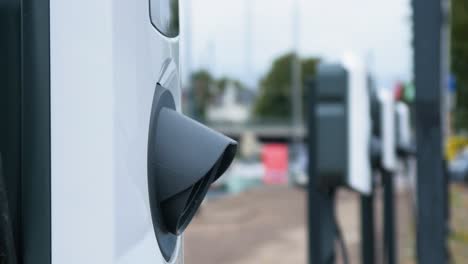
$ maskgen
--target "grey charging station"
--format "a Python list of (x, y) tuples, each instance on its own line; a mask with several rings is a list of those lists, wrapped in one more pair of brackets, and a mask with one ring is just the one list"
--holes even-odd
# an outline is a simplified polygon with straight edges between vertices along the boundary
[(370, 264), (376, 261), (374, 232), (374, 175), (380, 175), (383, 187), (384, 231), (384, 259), (388, 264), (396, 263), (394, 191), (394, 177), (396, 166), (396, 154), (395, 107), (393, 95), (389, 90), (377, 89), (362, 64), (355, 58), (348, 58), (337, 64), (319, 64), (315, 81), (310, 83), (311, 93), (309, 124), (309, 145), (311, 156), (309, 193), (310, 241), (311, 263), (330, 263), (334, 261), (334, 239), (341, 235), (334, 215), (334, 191), (340, 187), (349, 188), (361, 194), (361, 251), (363, 263)]
[[(319, 117), (319, 98), (321, 98), (318, 91), (320, 83), (319, 76), (316, 80), (310, 80), (308, 84), (309, 88), (309, 120), (308, 125), (309, 137), (308, 141), (309, 153), (309, 169), (308, 204), (309, 234), (309, 263), (335, 263), (335, 252), (334, 248), (335, 244), (336, 231), (334, 225), (334, 195), (328, 191), (328, 185), (340, 182), (342, 178), (339, 170), (334, 170), (333, 166), (337, 163), (330, 154), (326, 154), (322, 158), (319, 146), (320, 142), (319, 138), (321, 134), (319, 121), (324, 121), (325, 117)], [(324, 175), (321, 172), (328, 167), (333, 168)], [(333, 72), (340, 72), (344, 75), (346, 74), (339, 67)], [(336, 104), (344, 103), (338, 95)], [(339, 120), (340, 118), (332, 117), (332, 119)], [(343, 170), (346, 164), (341, 164)], [(327, 179), (327, 175), (332, 179)], [(321, 71), (319, 69), (318, 77)], [(345, 83), (345, 78), (342, 82)], [(325, 161), (326, 163), (321, 165)]]
[[(371, 84), (370, 89), (370, 99), (372, 122), (371, 156), (373, 173), (380, 176), (381, 183), (383, 191), (383, 215), (384, 251), (383, 256), (387, 264), (396, 263), (396, 254), (395, 223), (396, 213), (395, 209), (394, 182), (394, 176), (396, 168), (397, 158), (397, 147), (398, 137), (397, 124), (395, 116), (395, 104), (393, 96), (389, 90), (379, 89), (375, 86)], [(363, 237), (363, 246), (362, 250), (363, 259), (363, 263), (370, 264), (375, 262), (375, 254), (374, 235), (370, 230), (363, 227), (362, 231)], [(374, 226), (374, 213), (373, 206), (375, 198), (373, 194), (370, 199), (363, 198), (361, 203), (366, 209), (362, 211), (362, 226)], [(371, 220), (368, 220), (369, 216)]]
[(328, 65), (320, 64), (318, 70), (318, 75), (315, 96), (316, 102), (314, 112), (314, 117), (316, 121), (316, 142), (317, 152), (321, 154), (316, 156), (318, 177), (316, 181), (320, 189), (327, 189), (334, 186), (347, 185), (346, 173), (348, 168), (348, 152), (347, 135), (348, 131), (347, 127), (348, 123), (346, 107), (348, 97), (347, 92), (348, 74), (345, 68), (340, 65)]
[(309, 151), (310, 155), (309, 168), (309, 237), (310, 263), (335, 263), (335, 238), (341, 238), (344, 259), (348, 258), (334, 212), (334, 195), (337, 188), (342, 187), (349, 188), (367, 197), (372, 194), (372, 186), (370, 154), (370, 119), (367, 75), (363, 64), (354, 57), (346, 57), (341, 63), (331, 64), (323, 63), (318, 66), (316, 79), (308, 83), (310, 100), (309, 121)]
[(393, 94), (390, 90), (380, 89), (378, 95), (381, 111), (380, 109), (381, 116), (380, 120), (381, 130), (382, 151), (380, 173), (383, 189), (383, 205), (384, 217), (383, 221), (384, 235), (384, 256), (386, 263), (391, 264), (397, 263), (396, 230), (395, 192), (394, 188), (395, 182), (395, 176), (397, 164), (397, 147), (396, 140), (395, 117), (395, 101)]
[(348, 187), (362, 194), (369, 194), (371, 187), (369, 152), (370, 132), (370, 120), (367, 81), (367, 76), (362, 66), (356, 58), (344, 59), (341, 64), (319, 64), (315, 92), (315, 101), (312, 116), (316, 125), (316, 133), (315, 138), (318, 155), (316, 164), (318, 172), (316, 182), (320, 189), (327, 189), (342, 186)]

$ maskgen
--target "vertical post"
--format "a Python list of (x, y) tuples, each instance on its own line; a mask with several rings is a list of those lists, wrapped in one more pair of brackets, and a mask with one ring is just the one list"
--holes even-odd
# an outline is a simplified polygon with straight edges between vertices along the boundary
[(416, 98), (415, 103), (416, 109), (417, 161), (417, 249), (418, 263), (428, 264), (433, 263), (446, 263), (445, 249), (446, 245), (446, 233), (444, 205), (444, 192), (443, 149), (443, 131), (442, 127), (443, 121), (443, 102), (442, 83), (443, 83), (441, 58), (442, 48), (441, 44), (443, 15), (441, 0), (413, 0), (414, 38), (414, 71), (416, 91)]
[(334, 199), (332, 194), (327, 195), (320, 191), (317, 182), (318, 173), (317, 158), (319, 154), (317, 150), (317, 140), (316, 107), (317, 104), (315, 86), (314, 81), (308, 83), (309, 94), (308, 111), (309, 109), (308, 120), (308, 148), (309, 152), (308, 173), (309, 177), (308, 188), (307, 208), (308, 212), (308, 263), (313, 264), (330, 264), (335, 263), (335, 252), (334, 248), (336, 235), (336, 229), (334, 219)]
[(22, 183), (21, 198), (22, 202), (21, 217), (22, 228), (21, 233), (20, 263), (48, 264), (52, 263), (51, 257), (51, 152), (50, 83), (50, 0), (23, 0), (21, 4), (22, 12), (22, 91), (21, 146), (21, 179)]
[(252, 44), (253, 44), (252, 40), (253, 18), (253, 9), (254, 1), (250, 0), (245, 0), (245, 5), (246, 11), (245, 9), (246, 14), (245, 25), (245, 70), (246, 82), (245, 82), (250, 89), (253, 83), (252, 62)]
[(333, 218), (334, 212), (334, 197), (325, 195), (321, 193), (309, 185), (308, 198), (308, 225), (309, 257), (308, 264), (331, 264), (335, 263), (335, 254), (336, 226)]
[(191, 80), (192, 70), (192, 32), (193, 28), (192, 17), (192, 0), (184, 0), (183, 3), (183, 21), (184, 31), (182, 37), (183, 37), (182, 44), (184, 48), (185, 52), (185, 56), (183, 59), (185, 74), (184, 72), (185, 78), (184, 77), (185, 84), (183, 88), (190, 89), (192, 78)]
[[(444, 158), (443, 164), (444, 172), (444, 206), (445, 204), (444, 209), (445, 223), (444, 227), (446, 232), (444, 236), (449, 237), (451, 231), (450, 226), (451, 215), (450, 206), (450, 175), (449, 175), (447, 162)], [(447, 260), (447, 262), (451, 259), (449, 244), (445, 243), (445, 256)]]
[(12, 220), (10, 216), (9, 201), (8, 201), (6, 184), (4, 180), (3, 169), (2, 156), (0, 152), (0, 215), (1, 213), (0, 222), (0, 257), (1, 263), (8, 264), (17, 264), (15, 242), (14, 238)]
[[(192, 0), (185, 0), (181, 2), (183, 4), (182, 9), (182, 20), (183, 30), (181, 40), (181, 46), (184, 50), (184, 56), (182, 56), (182, 73), (184, 77), (182, 80), (182, 87), (185, 92), (190, 95), (191, 99), (195, 97), (194, 85), (192, 75), (192, 33), (193, 29), (192, 16)], [(192, 116), (198, 118), (198, 113), (196, 107), (196, 100), (188, 100), (185, 103), (186, 109)]]
[[(4, 202), (8, 201), (8, 212), (15, 245), (15, 249), (19, 248), (19, 240), (21, 225), (21, 206), (21, 154), (20, 150), (21, 144), (21, 36), (21, 1), (17, 0), (2, 0), (0, 5), (0, 78), (0, 151), (3, 155), (3, 179), (4, 189), (3, 191), (6, 196)], [(5, 245), (0, 240), (0, 248)], [(4, 203), (0, 207), (6, 208)]]
[(302, 104), (302, 71), (300, 55), (300, 12), (299, 1), (295, 0), (293, 3), (292, 24), (293, 28), (292, 29), (293, 34), (292, 38), (293, 42), (293, 58), (291, 64), (291, 107), (293, 131), (293, 136), (292, 134), (294, 149), (299, 144), (301, 140), (299, 136), (300, 129), (303, 121), (302, 114), (303, 109)]
[(369, 195), (361, 195), (361, 256), (363, 264), (375, 264), (375, 242), (374, 233), (375, 229), (374, 224), (374, 191)]
[[(450, 122), (449, 118), (443, 115), (450, 113), (450, 106), (448, 92), (450, 77), (450, 64), (451, 60), (450, 51), (451, 42), (450, 25), (450, 13), (452, 9), (451, 4), (451, 0), (441, 0), (441, 43), (441, 65), (442, 99), (442, 119), (443, 117), (442, 126), (443, 143), (445, 146), (445, 138), (450, 135), (451, 131)], [(450, 234), (450, 200), (449, 196), (450, 188), (450, 181), (448, 173), (448, 167), (445, 157), (443, 157), (443, 172), (444, 182), (443, 187), (445, 219), (445, 240)], [(449, 262), (450, 258), (450, 251), (448, 243), (445, 243), (445, 257)]]
[(384, 197), (384, 258), (386, 264), (396, 264), (397, 262), (396, 240), (395, 237), (396, 227), (395, 220), (395, 204), (394, 199), (396, 198), (394, 194), (394, 175), (387, 171), (383, 170), (382, 174)]

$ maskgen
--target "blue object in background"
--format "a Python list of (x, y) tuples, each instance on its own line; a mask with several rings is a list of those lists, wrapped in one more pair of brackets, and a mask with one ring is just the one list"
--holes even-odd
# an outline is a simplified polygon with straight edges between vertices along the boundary
[(455, 93), (456, 91), (456, 77), (452, 74), (450, 74), (448, 80), (448, 88), (450, 93)]

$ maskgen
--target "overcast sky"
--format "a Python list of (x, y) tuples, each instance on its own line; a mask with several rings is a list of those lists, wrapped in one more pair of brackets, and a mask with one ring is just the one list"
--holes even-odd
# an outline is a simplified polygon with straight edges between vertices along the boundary
[[(354, 52), (362, 56), (367, 62), (370, 69), (376, 75), (378, 83), (382, 86), (389, 86), (396, 80), (407, 80), (411, 78), (412, 64), (411, 37), (411, 13), (410, 0), (242, 0), (192, 0), (191, 17), (191, 62), (193, 69), (205, 68), (211, 71), (217, 76), (225, 75), (241, 79), (253, 84), (266, 73), (274, 58), (293, 49), (293, 18), (295, 1), (299, 6), (299, 51), (302, 57), (314, 56), (327, 60), (335, 61), (348, 51)], [(247, 16), (249, 7), (252, 15), (250, 36), (247, 32)], [(182, 57), (186, 56), (187, 49), (182, 45)], [(251, 57), (250, 62), (247, 58), (249, 45)], [(183, 36), (188, 28), (182, 28)], [(186, 17), (183, 10), (182, 15)]]

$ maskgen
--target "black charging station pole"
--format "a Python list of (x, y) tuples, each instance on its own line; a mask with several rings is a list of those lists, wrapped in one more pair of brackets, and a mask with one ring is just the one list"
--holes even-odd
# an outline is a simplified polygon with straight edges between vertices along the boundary
[(21, 86), (21, 56), (21, 41), (22, 37), (21, 30), (22, 29), (21, 8), (23, 1), (15, 0), (1, 0), (0, 5), (0, 108), (0, 226), (0, 263), (11, 264), (20, 263), (20, 251), (21, 219), (21, 150), (21, 122), (22, 114), (20, 101), (22, 93)]
[(416, 108), (417, 170), (417, 253), (418, 263), (428, 264), (432, 263), (437, 264), (447, 263), (446, 248), (446, 236), (445, 207), (444, 188), (443, 151), (443, 93), (442, 87), (444, 77), (442, 73), (443, 35), (442, 25), (446, 16), (442, 8), (443, 0), (413, 0), (414, 52), (414, 70), (416, 93), (415, 104)]
[(397, 262), (396, 242), (395, 235), (396, 230), (395, 215), (395, 201), (394, 201), (396, 197), (394, 191), (394, 175), (390, 172), (384, 169), (382, 169), (383, 196), (383, 207), (384, 215), (383, 219), (384, 221), (383, 225), (384, 229), (384, 259), (386, 264), (396, 264)]
[(308, 113), (308, 120), (307, 124), (309, 157), (308, 168), (309, 181), (308, 182), (308, 196), (307, 201), (308, 209), (308, 264), (331, 264), (335, 263), (335, 252), (334, 247), (335, 243), (336, 231), (334, 224), (334, 199), (333, 194), (327, 195), (319, 191), (319, 187), (317, 183), (318, 171), (317, 162), (317, 158), (319, 154), (317, 150), (316, 133), (316, 121), (315, 117), (316, 109), (316, 93), (315, 89), (316, 85), (315, 80), (308, 81), (305, 87), (309, 90)]
[(361, 195), (361, 255), (363, 264), (375, 264), (375, 239), (374, 234), (375, 230), (374, 223), (374, 191), (369, 195)]
[(8, 204), (7, 191), (4, 179), (3, 170), (3, 166), (2, 155), (0, 152), (0, 216), (1, 214), (0, 221), (0, 263), (9, 264), (16, 264), (17, 262), (13, 231), (10, 214), (10, 210)]
[(335, 263), (336, 257), (334, 248), (336, 233), (333, 216), (334, 204), (333, 196), (328, 196), (321, 193), (316, 190), (314, 184), (309, 184), (308, 197), (308, 240), (309, 264), (331, 264)]

